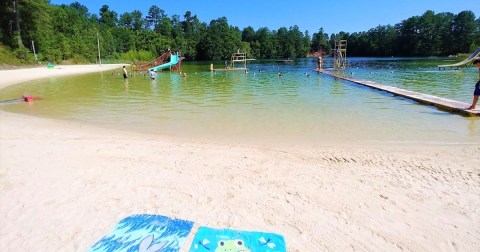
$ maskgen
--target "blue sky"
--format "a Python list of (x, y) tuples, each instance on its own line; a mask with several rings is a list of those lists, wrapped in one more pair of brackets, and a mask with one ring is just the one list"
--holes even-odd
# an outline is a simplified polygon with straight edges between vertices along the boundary
[[(366, 31), (379, 25), (396, 24), (409, 17), (422, 15), (426, 10), (432, 10), (436, 13), (449, 12), (456, 14), (464, 10), (470, 10), (474, 12), (476, 17), (480, 17), (480, 0), (474, 0), (346, 0), (341, 1), (303, 0), (292, 1), (282, 0), (243, 0), (239, 1), (219, 0), (179, 0), (175, 1), (155, 0), (76, 0), (88, 8), (90, 13), (97, 14), (102, 5), (107, 5), (120, 15), (137, 9), (145, 16), (152, 5), (156, 5), (165, 11), (168, 16), (176, 14), (182, 18), (186, 11), (191, 11), (192, 15), (197, 15), (200, 21), (208, 23), (212, 20), (223, 16), (227, 17), (229, 24), (242, 29), (250, 25), (256, 30), (261, 27), (267, 27), (272, 30), (276, 30), (281, 27), (298, 26), (303, 33), (307, 29), (311, 35), (322, 27), (328, 34), (341, 32), (355, 32)], [(77, 1), (73, 0), (51, 0), (51, 4), (70, 4)]]

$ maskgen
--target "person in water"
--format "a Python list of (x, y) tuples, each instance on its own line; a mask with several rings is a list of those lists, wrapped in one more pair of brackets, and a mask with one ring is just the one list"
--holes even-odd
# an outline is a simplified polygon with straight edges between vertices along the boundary
[(322, 62), (322, 58), (320, 55), (317, 60), (317, 69), (321, 69), (323, 66)]
[(150, 78), (153, 80), (157, 79), (156, 78), (156, 74), (155, 71), (151, 70), (150, 69), (150, 73), (148, 74), (150, 74)]
[(479, 99), (480, 93), (480, 58), (478, 58), (473, 61), (473, 65), (475, 65), (479, 70), (479, 79), (475, 85), (473, 97), (473, 99), (472, 103), (470, 107), (466, 108), (468, 110), (475, 109), (477, 103)]
[(123, 70), (123, 75), (124, 79), (127, 79), (128, 77), (128, 73), (125, 66), (123, 66), (122, 72)]

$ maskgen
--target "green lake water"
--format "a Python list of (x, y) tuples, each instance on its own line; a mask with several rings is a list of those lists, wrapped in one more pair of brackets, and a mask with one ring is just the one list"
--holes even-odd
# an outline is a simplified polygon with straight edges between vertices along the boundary
[[(315, 58), (296, 59), (292, 64), (281, 64), (274, 61), (251, 61), (247, 75), (243, 72), (209, 72), (209, 62), (184, 62), (182, 66), (187, 78), (175, 72), (157, 72), (157, 79), (153, 81), (139, 73), (127, 80), (111, 71), (74, 76), (49, 78), (22, 83), (0, 90), (0, 100), (17, 98), (24, 94), (30, 94), (44, 99), (30, 103), (0, 104), (1, 109), (11, 112), (82, 122), (109, 128), (197, 139), (215, 139), (234, 142), (243, 141), (262, 143), (278, 142), (290, 143), (326, 144), (335, 142), (348, 143), (398, 143), (467, 144), (480, 142), (480, 118), (464, 117), (446, 112), (402, 98), (316, 73), (312, 70), (315, 66)], [(474, 68), (438, 72), (437, 65), (449, 63), (450, 59), (350, 58), (350, 68), (344, 73), (359, 79), (365, 79), (410, 90), (471, 103), (474, 85), (478, 78), (478, 71)], [(222, 67), (224, 62), (219, 62), (215, 66)], [(277, 77), (278, 72), (283, 74), (282, 78)]]

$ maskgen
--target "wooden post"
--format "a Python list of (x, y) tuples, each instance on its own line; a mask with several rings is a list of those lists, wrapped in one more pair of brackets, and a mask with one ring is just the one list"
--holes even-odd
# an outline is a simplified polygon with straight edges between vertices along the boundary
[(101, 67), (101, 59), (100, 54), (99, 39), (99, 35), (97, 31), (97, 42), (98, 52), (99, 64)]
[(32, 47), (35, 59), (35, 62), (38, 63), (38, 59), (36, 53), (33, 39), (31, 42), (32, 42)]

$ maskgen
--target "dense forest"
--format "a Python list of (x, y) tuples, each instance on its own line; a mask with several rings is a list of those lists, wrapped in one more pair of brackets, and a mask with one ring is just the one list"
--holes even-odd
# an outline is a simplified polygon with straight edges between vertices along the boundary
[(35, 61), (33, 54), (34, 47), (39, 61), (71, 63), (93, 63), (98, 61), (97, 40), (99, 41), (102, 61), (112, 62), (120, 60), (125, 61), (150, 60), (154, 59), (168, 48), (181, 51), (183, 56), (190, 60), (221, 60), (229, 58), (238, 48), (242, 51), (246, 51), (249, 57), (260, 59), (305, 57), (310, 53), (320, 51), (330, 52), (335, 40), (344, 39), (348, 41), (347, 55), (352, 56), (441, 56), (471, 52), (480, 46), (480, 18), (476, 18), (474, 13), (468, 10), (455, 14), (447, 12), (437, 14), (432, 11), (427, 11), (421, 15), (408, 18), (395, 25), (381, 25), (367, 31), (351, 33), (342, 32), (329, 35), (321, 28), (310, 36), (308, 31), (303, 32), (295, 25), (274, 30), (264, 27), (256, 30), (251, 27), (241, 29), (229, 24), (226, 17), (220, 17), (207, 23), (200, 21), (197, 16), (188, 11), (181, 17), (177, 15), (169, 16), (159, 7), (155, 5), (151, 6), (146, 14), (136, 10), (119, 15), (107, 5), (103, 5), (98, 14), (93, 14), (83, 5), (78, 2), (68, 5), (53, 5), (47, 0), (2, 0), (0, 4), (0, 56), (0, 63), (10, 55), (23, 63), (31, 63)]

